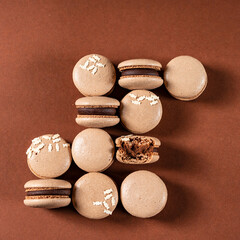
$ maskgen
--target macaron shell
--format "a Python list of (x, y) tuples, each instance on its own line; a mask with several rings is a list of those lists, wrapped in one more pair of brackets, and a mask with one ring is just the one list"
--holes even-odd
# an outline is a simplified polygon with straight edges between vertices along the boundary
[(143, 170), (141, 170), (132, 173), (126, 177), (122, 183), (121, 188), (121, 200), (124, 207), (131, 215), (142, 218), (147, 218), (152, 217), (162, 211), (166, 204), (167, 200), (167, 189), (163, 181), (155, 174), (151, 172)]
[(151, 76), (150, 75), (148, 76), (134, 75), (136, 76), (129, 76), (121, 77), (118, 82), (121, 87), (131, 90), (140, 89), (144, 89), (149, 90), (154, 89), (160, 87), (163, 83), (163, 81), (161, 77)]
[(200, 61), (190, 56), (180, 56), (173, 59), (168, 63), (164, 72), (164, 83), (167, 89), (171, 95), (177, 99), (187, 101), (193, 100), (200, 96), (205, 89), (207, 85), (207, 74), (204, 67)]
[(148, 132), (154, 128), (158, 125), (161, 119), (162, 115), (162, 105), (159, 98), (157, 101), (156, 99), (157, 103), (153, 105), (151, 105), (151, 101), (149, 101), (145, 99), (139, 104), (134, 104), (135, 98), (131, 97), (131, 95), (134, 95), (138, 97), (143, 97), (141, 96), (148, 97), (153, 96), (157, 97), (155, 94), (149, 91), (145, 90), (136, 90), (129, 93), (122, 99), (120, 107), (120, 115), (121, 121), (124, 127), (133, 133), (140, 134)]
[(127, 69), (134, 68), (150, 68), (158, 70), (160, 70), (162, 67), (161, 63), (160, 63), (157, 61), (150, 59), (131, 59), (122, 62), (118, 64), (118, 67), (120, 71)]
[(78, 116), (75, 120), (78, 125), (91, 128), (101, 128), (110, 127), (115, 125), (119, 123), (120, 121), (120, 119), (118, 117), (114, 116), (108, 116), (90, 115), (80, 115), (82, 116)]
[(31, 180), (25, 183), (24, 188), (45, 188), (43, 187), (52, 188), (62, 188), (64, 189), (71, 188), (71, 184), (67, 181), (59, 179), (37, 179), (35, 180)]
[[(93, 202), (101, 202), (106, 201), (109, 207), (109, 211), (113, 212), (118, 202), (118, 192), (115, 184), (112, 179), (105, 175), (101, 173), (88, 173), (81, 177), (74, 185), (72, 199), (73, 205), (78, 212), (82, 215), (88, 218), (93, 219), (101, 219), (109, 216), (109, 214), (105, 214), (104, 210), (105, 209), (104, 205), (94, 205)], [(111, 205), (111, 198), (105, 201), (106, 194), (103, 192), (109, 189), (112, 189), (112, 195), (115, 201), (115, 205)]]
[(76, 106), (113, 106), (118, 107), (120, 104), (120, 102), (116, 99), (108, 97), (100, 96), (98, 97), (83, 97), (78, 99), (75, 103)]
[(35, 199), (24, 199), (24, 204), (29, 207), (42, 208), (48, 208), (48, 209), (64, 207), (69, 205), (71, 201), (72, 200), (68, 197), (67, 199), (66, 197), (60, 198), (62, 197), (56, 198), (48, 198), (43, 196), (43, 198)]
[[(73, 70), (73, 79), (74, 83), (77, 88), (83, 95), (88, 96), (98, 96), (108, 94), (112, 89), (115, 83), (116, 79), (116, 74), (115, 69), (112, 63), (105, 57), (101, 55), (97, 54), (92, 54), (85, 56), (78, 61)], [(95, 59), (96, 63), (89, 61), (95, 57), (96, 55), (99, 60)], [(97, 67), (97, 63), (101, 63), (101, 66)], [(94, 69), (97, 69), (96, 73)], [(84, 70), (84, 65), (86, 67)]]
[[(34, 175), (40, 178), (54, 178), (59, 176), (66, 172), (69, 168), (71, 164), (72, 159), (70, 150), (70, 146), (64, 147), (65, 144), (67, 144), (65, 140), (60, 137), (60, 141), (55, 143), (51, 140), (46, 139), (42, 136), (38, 138), (40, 138), (42, 144), (43, 142), (44, 146), (40, 151), (41, 152), (37, 154), (33, 153), (30, 158), (28, 156), (27, 161), (29, 168)], [(54, 136), (52, 134), (44, 135), (44, 136), (48, 136), (50, 137)], [(49, 143), (52, 147), (50, 152), (49, 148)], [(36, 146), (32, 143), (31, 146), (33, 148)]]
[(75, 138), (72, 145), (72, 151), (73, 159), (77, 166), (85, 171), (90, 172), (103, 171), (112, 164), (115, 151), (114, 143), (110, 135), (105, 131), (100, 129), (92, 128), (88, 128), (79, 133)]

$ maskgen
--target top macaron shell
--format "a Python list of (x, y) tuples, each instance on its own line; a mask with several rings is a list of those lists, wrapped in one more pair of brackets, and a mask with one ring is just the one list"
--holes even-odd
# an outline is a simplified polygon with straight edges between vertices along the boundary
[(179, 100), (188, 101), (193, 100), (200, 96), (205, 89), (207, 85), (207, 74), (204, 67), (200, 61), (190, 56), (178, 56), (170, 61), (167, 65), (164, 72), (164, 83), (167, 89), (172, 96)]
[(148, 132), (154, 128), (158, 125), (161, 119), (162, 115), (162, 105), (160, 100), (158, 96), (151, 92), (146, 90), (134, 90), (129, 93), (121, 100), (120, 111), (120, 116), (122, 124), (126, 128), (131, 132), (137, 134), (142, 134)]
[(85, 56), (78, 61), (75, 66), (73, 70), (73, 81), (78, 90), (85, 96), (99, 96), (109, 94), (112, 90), (114, 86), (116, 79), (116, 72), (114, 67), (110, 60), (103, 56), (98, 54), (92, 54)]
[(32, 140), (32, 144), (27, 151), (27, 161), (29, 168), (34, 175), (40, 178), (55, 178), (61, 175), (66, 172), (69, 168), (71, 164), (72, 159), (71, 155), (70, 146), (66, 141), (57, 134), (53, 135), (54, 134), (49, 134), (38, 137)]
[[(121, 87), (131, 90), (140, 89), (148, 89), (146, 90), (154, 89), (161, 86), (163, 82), (162, 78), (160, 76), (146, 75), (131, 75), (127, 76), (121, 76), (118, 82)], [(130, 59), (132, 60), (127, 60), (120, 63), (118, 66), (119, 71), (121, 72), (125, 70), (132, 69), (139, 69), (144, 68), (149, 69), (153, 69), (157, 71), (161, 71), (162, 65), (157, 61), (149, 59)]]

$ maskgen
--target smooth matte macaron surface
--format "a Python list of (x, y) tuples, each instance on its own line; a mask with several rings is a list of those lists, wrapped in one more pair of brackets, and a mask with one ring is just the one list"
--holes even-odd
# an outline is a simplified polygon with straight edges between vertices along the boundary
[(47, 208), (57, 208), (66, 206), (70, 204), (71, 200), (70, 196), (71, 192), (71, 184), (68, 182), (64, 180), (56, 179), (39, 179), (37, 180), (31, 180), (27, 182), (24, 186), (26, 194), (24, 201), (25, 205), (30, 207)]
[(109, 167), (113, 163), (113, 159), (115, 151), (114, 143), (110, 135), (105, 131), (101, 129), (92, 128), (88, 128), (80, 132), (75, 138), (72, 145), (72, 153), (73, 159), (77, 166), (83, 170), (88, 172), (92, 172), (103, 171)]
[(142, 218), (147, 218), (152, 217), (162, 211), (166, 204), (167, 200), (167, 189), (163, 181), (155, 174), (149, 171), (142, 170), (136, 171), (130, 174), (126, 177), (122, 183), (121, 188), (121, 200), (123, 205), (127, 212), (134, 216)]
[(40, 178), (55, 178), (61, 175), (66, 172), (69, 168), (71, 164), (72, 159), (71, 155), (70, 146), (63, 138), (61, 138), (59, 134), (47, 134), (36, 138), (32, 140), (32, 144), (31, 145), (26, 152), (27, 156), (27, 161), (29, 168), (33, 174)]
[(151, 92), (146, 90), (134, 90), (129, 93), (121, 100), (120, 111), (120, 115), (121, 121), (124, 127), (133, 133), (140, 134), (148, 132), (154, 128), (158, 125), (161, 119), (162, 115), (162, 105), (158, 96)]
[(88, 173), (79, 178), (75, 184), (73, 188), (72, 201), (74, 206), (78, 213), (85, 217), (92, 219), (101, 219), (107, 217), (112, 214), (115, 209), (118, 202), (118, 192), (115, 184), (111, 178), (101, 173)]
[(130, 59), (132, 60), (128, 60), (121, 62), (118, 66), (120, 73), (121, 71), (121, 76), (118, 82), (121, 87), (131, 90), (138, 89), (154, 89), (161, 86), (163, 84), (163, 80), (160, 76), (159, 71), (161, 70), (162, 66), (160, 63), (154, 60), (148, 59)]
[(86, 56), (85, 56), (78, 61), (75, 66), (73, 70), (73, 81), (78, 90), (85, 96), (99, 96), (109, 94), (113, 89), (116, 79), (116, 74), (115, 69), (113, 65), (108, 58), (98, 54), (91, 54)]
[(200, 96), (206, 88), (208, 79), (207, 78), (207, 74), (204, 67), (200, 61), (190, 56), (178, 56), (170, 61), (167, 65), (164, 72), (164, 83), (167, 89), (172, 96), (179, 100), (188, 101), (193, 100)]
[(99, 97), (85, 97), (78, 99), (75, 103), (76, 109), (77, 107), (78, 113), (77, 117), (75, 120), (77, 124), (86, 127), (95, 127), (100, 128), (113, 126), (119, 123), (120, 119), (117, 115), (117, 110), (120, 104), (120, 103), (117, 99), (106, 97), (101, 96)]

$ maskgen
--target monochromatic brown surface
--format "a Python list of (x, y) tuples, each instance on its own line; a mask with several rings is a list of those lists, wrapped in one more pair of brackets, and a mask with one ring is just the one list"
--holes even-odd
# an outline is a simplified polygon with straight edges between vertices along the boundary
[[(11, 1), (1, 0), (0, 5), (0, 51), (1, 55), (0, 66), (0, 138), (1, 168), (0, 181), (0, 239), (56, 239), (155, 239), (200, 240), (204, 239), (233, 240), (239, 239), (240, 231), (239, 205), (240, 191), (239, 184), (240, 160), (240, 112), (239, 23), (239, 1), (202, 1), (79, 1)], [(108, 57), (115, 65), (127, 59), (140, 58), (150, 58), (161, 62), (164, 68), (171, 59), (180, 55), (190, 55), (200, 60), (206, 68), (209, 80), (206, 90), (198, 99), (192, 102), (182, 102), (171, 97), (163, 86), (152, 91), (160, 96), (163, 107), (163, 117), (159, 126), (145, 135), (158, 137), (163, 142), (159, 150), (161, 160), (151, 165), (140, 166), (122, 164), (116, 161), (105, 173), (114, 179), (119, 187), (124, 178), (133, 171), (143, 169), (152, 171), (160, 176), (165, 182), (169, 193), (167, 205), (160, 214), (151, 219), (140, 219), (130, 216), (119, 203), (113, 216), (97, 221), (86, 219), (79, 215), (71, 205), (64, 209), (49, 210), (28, 208), (22, 203), (25, 195), (23, 185), (29, 180), (37, 178), (28, 170), (25, 152), (34, 137), (49, 133), (58, 133), (70, 143), (82, 128), (75, 123), (77, 111), (74, 104), (75, 100), (82, 96), (75, 87), (72, 80), (72, 68), (81, 57), (91, 53), (97, 53)], [(61, 177), (73, 183), (85, 173), (72, 164), (69, 171)], [(128, 133), (120, 124), (106, 130), (115, 138)], [(110, 96), (120, 100), (128, 91), (117, 86)]]

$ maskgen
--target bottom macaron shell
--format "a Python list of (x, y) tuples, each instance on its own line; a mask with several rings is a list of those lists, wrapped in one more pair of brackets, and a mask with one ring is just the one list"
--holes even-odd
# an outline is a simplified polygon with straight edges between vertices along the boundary
[(57, 197), (51, 198), (53, 197), (46, 198), (48, 197), (41, 197), (43, 198), (29, 199), (25, 199), (24, 202), (25, 205), (30, 207), (41, 208), (48, 208), (48, 209), (64, 207), (69, 205), (71, 201), (72, 200), (68, 197), (63, 197), (55, 198)]
[(90, 117), (82, 116), (77, 117), (75, 120), (78, 125), (86, 127), (95, 128), (99, 128), (110, 127), (115, 125), (119, 123), (120, 121), (121, 120), (117, 117), (109, 117), (105, 116), (99, 117), (100, 116), (94, 117), (92, 114)]
[(121, 87), (131, 90), (140, 89), (144, 89), (148, 90), (153, 89), (160, 87), (163, 83), (163, 82), (162, 78), (158, 77), (150, 76), (130, 76), (128, 77), (121, 77), (118, 82)]

